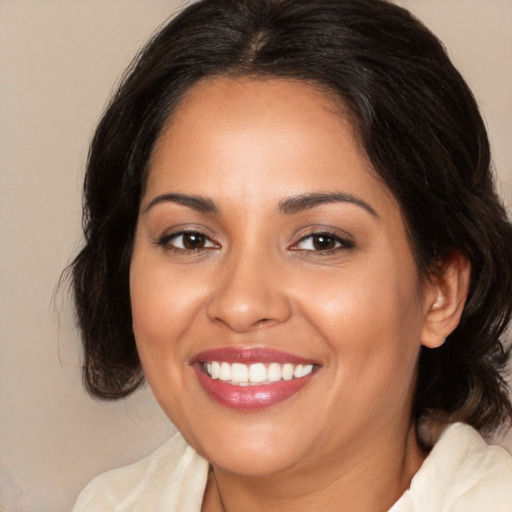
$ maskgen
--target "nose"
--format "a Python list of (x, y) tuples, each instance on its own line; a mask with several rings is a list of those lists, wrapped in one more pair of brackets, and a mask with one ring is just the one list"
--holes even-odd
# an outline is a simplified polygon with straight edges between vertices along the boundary
[(241, 254), (232, 256), (219, 272), (217, 276), (215, 289), (207, 305), (207, 315), (211, 321), (222, 324), (234, 331), (241, 333), (265, 326), (270, 326), (284, 322), (290, 317), (292, 310), (284, 284), (281, 279), (279, 265), (260, 254)]

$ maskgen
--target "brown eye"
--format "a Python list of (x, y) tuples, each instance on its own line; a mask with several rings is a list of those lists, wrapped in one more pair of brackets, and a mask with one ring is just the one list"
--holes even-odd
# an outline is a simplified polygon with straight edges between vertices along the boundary
[(354, 244), (350, 241), (328, 232), (319, 232), (315, 233), (312, 233), (302, 238), (293, 248), (293, 250), (307, 252), (328, 253), (340, 250), (353, 248)]
[(313, 246), (315, 250), (320, 251), (326, 251), (334, 249), (336, 247), (337, 241), (334, 237), (329, 235), (323, 234), (319, 234), (311, 236)]
[(205, 236), (198, 233), (185, 233), (182, 235), (182, 244), (184, 249), (193, 250), (200, 249), (205, 247), (206, 240)]
[(173, 249), (183, 251), (198, 251), (204, 249), (210, 249), (218, 246), (207, 236), (200, 232), (192, 231), (183, 231), (181, 232), (175, 233), (162, 237), (158, 242), (158, 244), (169, 249)]

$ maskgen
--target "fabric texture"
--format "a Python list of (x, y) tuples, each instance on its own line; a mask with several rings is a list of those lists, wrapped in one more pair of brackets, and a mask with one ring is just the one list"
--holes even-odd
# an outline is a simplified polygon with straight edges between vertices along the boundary
[[(478, 432), (471, 427), (463, 424), (454, 424), (447, 428), (413, 479), (409, 488), (388, 512), (512, 512), (512, 457), (503, 447), (487, 445)], [(131, 465), (105, 473), (97, 477), (82, 491), (72, 512), (200, 512), (208, 473), (208, 462), (197, 454), (178, 432), (151, 455)]]

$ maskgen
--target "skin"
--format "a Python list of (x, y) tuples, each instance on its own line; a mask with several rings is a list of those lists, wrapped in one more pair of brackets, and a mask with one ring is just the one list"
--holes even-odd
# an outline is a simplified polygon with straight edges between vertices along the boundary
[[(189, 91), (165, 129), (154, 152), (137, 225), (130, 279), (134, 334), (146, 377), (160, 405), (191, 445), (212, 464), (202, 511), (274, 510), (387, 511), (407, 487), (426, 456), (419, 447), (411, 411), (418, 355), (421, 345), (437, 347), (458, 321), (469, 274), (468, 265), (458, 255), (445, 265), (445, 277), (422, 282), (410, 248), (401, 212), (396, 200), (369, 165), (340, 106), (309, 84), (283, 79), (216, 78), (202, 81)], [(232, 410), (213, 401), (201, 387), (191, 363), (200, 351), (234, 345), (240, 347), (271, 347), (316, 361), (320, 366), (307, 386), (285, 401), (257, 411)], [(281, 212), (280, 204), (291, 197), (314, 193), (342, 193), (358, 200), (322, 203), (294, 212)], [(165, 194), (186, 194), (208, 199), (216, 211), (203, 211), (189, 203), (155, 199)], [(178, 234), (185, 230), (203, 233), (197, 250), (188, 249), (191, 238)], [(331, 250), (319, 250), (314, 233), (329, 233)]]

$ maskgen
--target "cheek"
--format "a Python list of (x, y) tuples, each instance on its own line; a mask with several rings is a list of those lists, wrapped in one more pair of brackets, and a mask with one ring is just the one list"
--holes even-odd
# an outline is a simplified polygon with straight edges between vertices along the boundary
[(183, 427), (183, 400), (187, 395), (186, 377), (189, 371), (190, 346), (185, 341), (185, 334), (194, 321), (197, 299), (193, 286), (184, 286), (184, 282), (176, 283), (176, 276), (169, 276), (168, 269), (154, 261), (138, 257), (135, 253), (130, 274), (130, 288), (132, 309), (133, 327), (137, 348), (146, 379), (161, 407), (177, 427)]
[(420, 345), (423, 303), (419, 289), (416, 268), (411, 256), (397, 265), (395, 257), (375, 261), (369, 260), (366, 264), (342, 269), (337, 273), (312, 281), (307, 293), (301, 299), (303, 313), (321, 334), (335, 356), (333, 360), (354, 377), (358, 372), (376, 376), (386, 372), (411, 374), (414, 369)]
[(130, 290), (132, 313), (133, 329), (139, 355), (146, 377), (151, 387), (157, 392), (159, 386), (163, 385), (164, 381), (176, 381), (180, 374), (179, 370), (186, 364), (186, 354), (184, 348), (180, 342), (183, 332), (190, 323), (194, 313), (195, 298), (191, 290), (187, 293), (188, 288), (176, 284), (176, 279), (169, 275), (168, 268), (157, 261), (135, 251), (130, 271)]
[(170, 271), (168, 265), (150, 258), (138, 257), (136, 253), (132, 262), (130, 274), (130, 292), (134, 329), (147, 343), (154, 343), (179, 339), (182, 331), (192, 319), (196, 311), (201, 295), (201, 290), (189, 275), (182, 272)]

